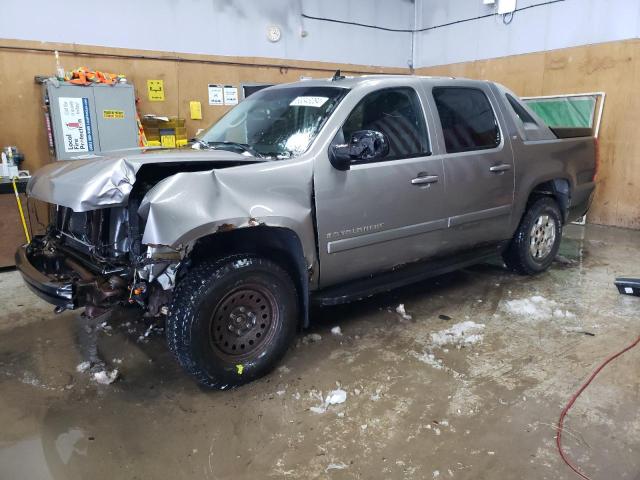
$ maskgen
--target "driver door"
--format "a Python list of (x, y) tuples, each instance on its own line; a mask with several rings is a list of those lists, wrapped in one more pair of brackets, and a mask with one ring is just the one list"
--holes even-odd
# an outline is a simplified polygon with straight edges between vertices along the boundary
[(432, 158), (422, 102), (415, 88), (403, 87), (380, 89), (364, 96), (351, 112), (331, 144), (348, 143), (354, 131), (373, 130), (383, 133), (389, 142), (389, 153), (382, 158), (362, 163), (356, 162), (346, 171), (335, 169), (325, 155), (316, 160), (314, 179), (320, 265), (320, 287), (326, 286), (392, 269), (397, 266), (429, 257), (440, 250), (445, 238), (448, 221), (445, 198), (445, 181), (442, 157)]

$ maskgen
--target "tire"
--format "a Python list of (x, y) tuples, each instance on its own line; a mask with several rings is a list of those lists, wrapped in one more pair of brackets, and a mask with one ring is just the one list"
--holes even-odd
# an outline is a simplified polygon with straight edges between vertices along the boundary
[(295, 286), (287, 272), (274, 262), (253, 255), (235, 255), (217, 260), (208, 260), (196, 266), (177, 284), (169, 310), (166, 329), (168, 345), (182, 367), (204, 387), (214, 389), (222, 389), (243, 384), (260, 377), (272, 370), (284, 355), (296, 334), (298, 319), (298, 304)]
[(526, 275), (535, 275), (548, 269), (557, 254), (561, 242), (562, 232), (562, 219), (558, 204), (550, 197), (540, 197), (531, 204), (525, 213), (516, 232), (509, 245), (503, 254), (504, 261), (508, 268), (518, 273)]

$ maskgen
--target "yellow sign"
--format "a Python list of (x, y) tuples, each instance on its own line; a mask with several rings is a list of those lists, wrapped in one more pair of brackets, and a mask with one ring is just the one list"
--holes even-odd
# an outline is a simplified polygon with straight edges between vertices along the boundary
[(148, 97), (150, 101), (165, 101), (164, 91), (164, 87), (163, 80), (147, 80)]
[(108, 119), (124, 119), (125, 115), (124, 111), (118, 110), (103, 110), (103, 118)]
[(202, 114), (201, 103), (198, 101), (190, 101), (190, 118), (194, 120), (202, 120)]
[(176, 139), (175, 135), (162, 135), (161, 138), (161, 146), (164, 148), (176, 148)]

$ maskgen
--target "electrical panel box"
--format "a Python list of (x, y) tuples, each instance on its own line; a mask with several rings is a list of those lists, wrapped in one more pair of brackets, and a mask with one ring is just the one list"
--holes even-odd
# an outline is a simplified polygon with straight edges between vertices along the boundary
[(100, 155), (111, 151), (138, 147), (138, 130), (136, 116), (134, 87), (128, 84), (94, 84), (86, 86), (75, 85), (67, 82), (55, 82), (48, 80), (43, 83), (44, 104), (48, 111), (47, 122), (50, 151), (56, 160), (67, 160), (94, 155)]

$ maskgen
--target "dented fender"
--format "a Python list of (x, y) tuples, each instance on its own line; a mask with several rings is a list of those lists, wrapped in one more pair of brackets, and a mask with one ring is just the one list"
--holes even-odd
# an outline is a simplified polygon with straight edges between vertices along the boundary
[(300, 240), (308, 268), (316, 265), (315, 242), (312, 213), (313, 186), (311, 161), (291, 160), (247, 165), (240, 168), (177, 173), (161, 181), (148, 191), (141, 203), (138, 212), (146, 222), (142, 243), (149, 245), (165, 245), (180, 251), (199, 239), (212, 234), (242, 228), (265, 226), (286, 228), (294, 232)]

